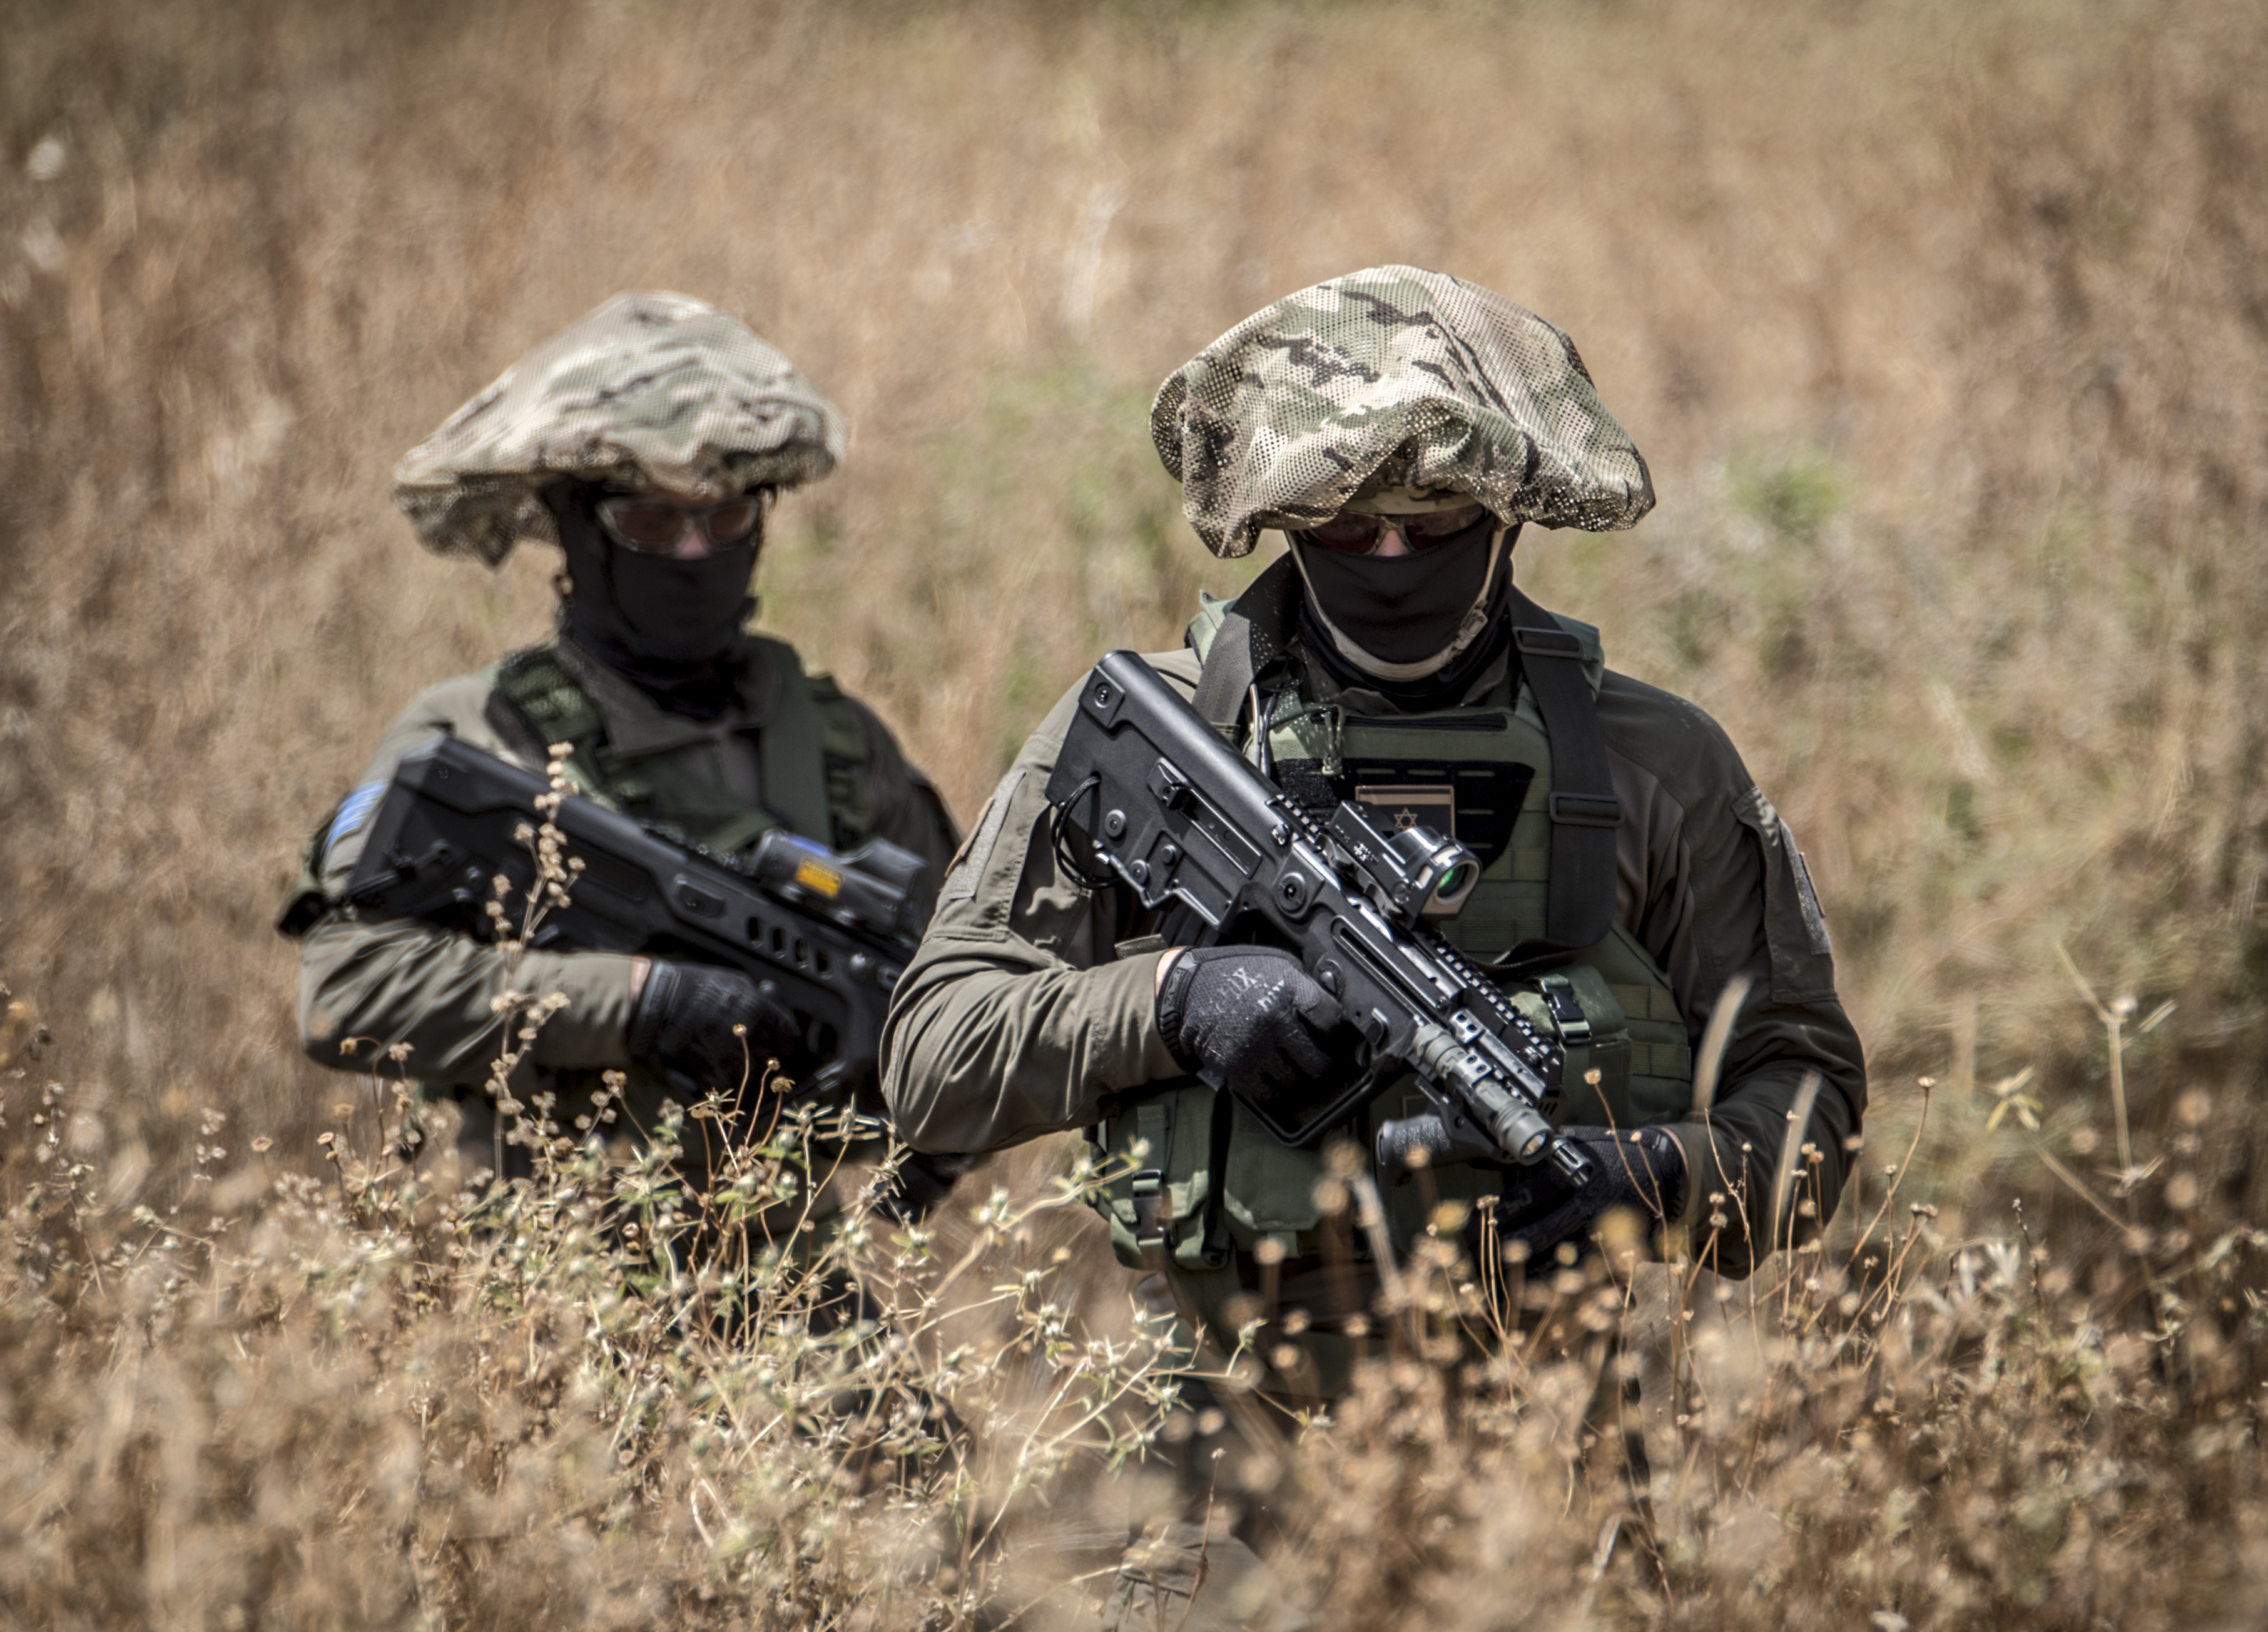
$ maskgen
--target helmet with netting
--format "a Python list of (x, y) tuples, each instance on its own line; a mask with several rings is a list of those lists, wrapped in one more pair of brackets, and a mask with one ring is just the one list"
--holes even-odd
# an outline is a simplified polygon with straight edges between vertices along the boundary
[(1451, 276), (1390, 265), (1337, 277), (1281, 299), (1226, 333), (1164, 382), (1152, 409), (1152, 437), (1167, 469), (1182, 484), (1184, 513), (1211, 550), (1224, 557), (1248, 554), (1263, 529), (1309, 527), (1336, 516), (1359, 491), (1388, 486), (1471, 496), (1504, 521), (1605, 531), (1631, 527), (1654, 504), (1649, 470), (1629, 436), (1601, 401), (1572, 341), (1558, 328), (1495, 293)]
[(615, 297), (512, 365), (403, 458), (394, 474), (393, 496), (429, 549), (499, 562), (521, 536), (556, 540), (555, 523), (539, 494), (562, 477), (716, 498), (760, 487), (784, 489), (825, 477), (842, 456), (847, 436), (843, 417), (781, 355), (735, 319), (696, 299), (668, 293), (630, 293)]

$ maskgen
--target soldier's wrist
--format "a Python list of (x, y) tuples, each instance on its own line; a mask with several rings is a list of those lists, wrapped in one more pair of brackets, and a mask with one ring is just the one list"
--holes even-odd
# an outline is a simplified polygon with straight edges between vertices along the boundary
[(643, 1058), (652, 1051), (666, 1024), (680, 983), (677, 971), (667, 964), (655, 965), (652, 959), (641, 958), (634, 960), (625, 1038), (632, 1057)]
[(1660, 1124), (1661, 1130), (1675, 1142), (1683, 1163), (1681, 1202), (1674, 1215), (1665, 1221), (1669, 1227), (1693, 1230), (1710, 1208), (1705, 1204), (1708, 1193), (1713, 1189), (1721, 1193), (1726, 1187), (1716, 1173), (1712, 1137), (1707, 1124), (1699, 1121)]
[(1194, 1072), (1198, 1062), (1183, 1046), (1181, 1033), (1189, 995), (1198, 967), (1198, 960), (1182, 955), (1187, 949), (1176, 948), (1161, 954), (1155, 985), (1154, 1017), (1159, 1034), (1177, 1066), (1184, 1072)]
[(542, 1066), (612, 1067), (630, 1063), (627, 1036), (634, 1007), (630, 955), (587, 951), (530, 952), (524, 954), (514, 982), (532, 994), (564, 997), (567, 1003), (542, 1022), (532, 1047), (531, 1061)]

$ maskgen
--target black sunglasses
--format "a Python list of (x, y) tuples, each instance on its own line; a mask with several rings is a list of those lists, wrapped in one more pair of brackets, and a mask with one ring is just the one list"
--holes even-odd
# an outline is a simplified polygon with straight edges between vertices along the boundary
[(733, 496), (704, 508), (688, 509), (638, 495), (613, 495), (600, 499), (594, 509), (602, 529), (617, 543), (637, 553), (659, 555), (674, 554), (688, 526), (697, 527), (709, 545), (720, 548), (746, 543), (760, 533), (767, 506), (764, 490)]
[(1302, 531), (1299, 536), (1320, 547), (1340, 553), (1367, 555), (1378, 548), (1387, 530), (1399, 531), (1413, 552), (1420, 552), (1456, 539), (1491, 518), (1484, 506), (1476, 504), (1450, 510), (1392, 516), (1344, 514)]

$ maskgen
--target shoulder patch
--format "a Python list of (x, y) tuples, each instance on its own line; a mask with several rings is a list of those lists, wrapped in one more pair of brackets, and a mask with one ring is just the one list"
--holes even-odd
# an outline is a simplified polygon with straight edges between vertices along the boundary
[(376, 808), (389, 784), (385, 782), (372, 782), (356, 788), (342, 800), (330, 826), (327, 847), (358, 830), (368, 820)]
[(1789, 826), (1763, 791), (1753, 784), (1734, 804), (1739, 820), (1755, 834), (1762, 851), (1764, 893), (1764, 926), (1771, 962), (1771, 991), (1776, 1001), (1801, 1002), (1833, 996), (1832, 940), (1806, 864)]
[(983, 808), (971, 833), (952, 861), (939, 892), (939, 904), (960, 900), (973, 899), (1006, 819), (1011, 800), (1024, 775), (1024, 768), (1016, 766), (1005, 775)]
[(1793, 867), (1800, 908), (1803, 916), (1810, 950), (1815, 955), (1832, 957), (1834, 946), (1808, 871), (1808, 864), (1784, 818), (1778, 822), (1780, 836)]

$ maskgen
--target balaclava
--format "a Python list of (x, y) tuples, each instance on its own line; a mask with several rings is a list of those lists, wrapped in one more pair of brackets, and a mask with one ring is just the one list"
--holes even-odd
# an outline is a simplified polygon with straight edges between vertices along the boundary
[(563, 633), (672, 711), (705, 721), (720, 716), (737, 701), (741, 628), (755, 608), (749, 590), (761, 536), (740, 545), (715, 548), (699, 560), (683, 561), (626, 549), (607, 535), (596, 518), (595, 504), (607, 490), (598, 484), (565, 481), (544, 490), (565, 556), (569, 584), (557, 614)]
[[(1502, 650), (1511, 589), (1509, 557), (1517, 532), (1485, 511), (1463, 532), (1403, 555), (1356, 555), (1323, 548), (1296, 531), (1289, 534), (1293, 559), (1306, 585), (1300, 621), (1309, 650), (1344, 680), (1381, 690), (1399, 702), (1437, 704), (1463, 689)], [(1398, 517), (1464, 507), (1474, 502), (1469, 495), (1389, 488), (1359, 495), (1344, 507), (1344, 514)]]

